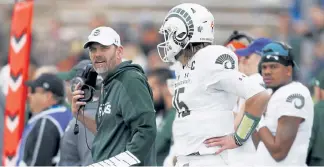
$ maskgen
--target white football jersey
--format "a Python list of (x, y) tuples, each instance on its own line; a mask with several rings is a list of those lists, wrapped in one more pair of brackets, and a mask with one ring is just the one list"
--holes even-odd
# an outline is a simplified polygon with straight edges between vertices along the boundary
[(201, 154), (214, 154), (219, 148), (214, 147), (208, 148), (202, 143), (207, 139), (213, 137), (218, 137), (230, 134), (234, 132), (234, 123), (233, 108), (236, 102), (238, 96), (247, 99), (260, 92), (266, 90), (260, 84), (251, 82), (245, 78), (247, 77), (238, 71), (238, 61), (234, 52), (223, 46), (217, 45), (210, 45), (198, 51), (191, 59), (186, 67), (179, 66), (175, 68), (176, 78), (174, 85), (175, 92), (173, 98), (173, 105), (177, 110), (177, 114), (173, 126), (174, 143), (175, 155), (187, 155), (198, 152)]
[[(247, 76), (249, 81), (250, 79), (251, 81), (252, 82), (256, 82), (260, 84), (262, 86), (264, 86), (264, 82), (262, 76), (258, 73), (254, 74), (249, 76)], [(240, 99), (239, 97), (238, 102), (235, 106), (233, 110), (236, 114), (237, 113), (240, 111), (241, 107), (245, 102), (245, 99), (241, 98)]]
[[(253, 141), (251, 136), (244, 144), (243, 146), (236, 148), (236, 155), (230, 160), (232, 160), (234, 164), (239, 163), (241, 163), (245, 165), (253, 165), (255, 157), (256, 151)], [(246, 77), (251, 82), (257, 83), (258, 84), (262, 86), (264, 86), (264, 82), (262, 76), (258, 73)], [(239, 96), (237, 104), (235, 106), (233, 111), (236, 113), (239, 113), (243, 104), (244, 104), (246, 100), (244, 98), (240, 98)]]
[(257, 164), (264, 165), (272, 165), (270, 166), (279, 165), (296, 165), (300, 166), (305, 165), (308, 147), (312, 129), (314, 111), (312, 98), (309, 91), (305, 86), (298, 82), (293, 82), (280, 88), (274, 92), (268, 104), (264, 119), (266, 127), (267, 127), (275, 137), (279, 118), (283, 116), (292, 116), (297, 117), (304, 118), (304, 120), (300, 125), (295, 139), (286, 158), (280, 162), (276, 162), (271, 156), (269, 152), (262, 141), (259, 143), (257, 151), (257, 160), (262, 160)]

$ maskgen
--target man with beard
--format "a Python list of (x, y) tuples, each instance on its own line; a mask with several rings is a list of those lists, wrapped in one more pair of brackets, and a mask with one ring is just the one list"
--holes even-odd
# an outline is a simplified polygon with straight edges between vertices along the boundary
[[(150, 88), (143, 70), (139, 65), (133, 64), (129, 61), (122, 61), (123, 51), (119, 36), (116, 31), (109, 27), (98, 27), (92, 31), (88, 38), (88, 42), (85, 43), (84, 48), (89, 49), (89, 53), (93, 68), (89, 68), (85, 72), (92, 75), (94, 71), (104, 79), (102, 83), (98, 108), (95, 120), (88, 116), (84, 112), (84, 116), (77, 117), (95, 136), (92, 146), (92, 156), (94, 163), (90, 166), (156, 166), (156, 160), (155, 142), (156, 132), (156, 123), (152, 92)], [(88, 94), (84, 86), (77, 84), (73, 95), (71, 109), (75, 116), (86, 104), (84, 97)]]
[(152, 71), (148, 73), (148, 81), (151, 87), (153, 94), (154, 106), (157, 113), (156, 115), (157, 133), (156, 141), (157, 163), (158, 166), (162, 166), (165, 159), (169, 153), (172, 142), (172, 124), (175, 117), (175, 110), (172, 106), (172, 96), (168, 88), (167, 80), (174, 78), (172, 73), (169, 69), (161, 68)]

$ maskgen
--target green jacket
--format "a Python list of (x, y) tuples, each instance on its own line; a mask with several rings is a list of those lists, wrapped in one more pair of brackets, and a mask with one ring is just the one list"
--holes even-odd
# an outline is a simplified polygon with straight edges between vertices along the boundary
[[(139, 166), (156, 166), (156, 152), (155, 148), (156, 128), (155, 112), (153, 102), (152, 92), (148, 84), (147, 79), (142, 68), (139, 66), (131, 63), (131, 61), (126, 61), (117, 66), (115, 70), (109, 73), (103, 82), (98, 108), (96, 116), (97, 132), (93, 142), (92, 155), (94, 162), (102, 161), (113, 157), (121, 153), (127, 156), (126, 159), (135, 156), (140, 162), (134, 165)], [(129, 155), (130, 152), (133, 155)]]
[(311, 137), (308, 151), (307, 164), (310, 166), (324, 166), (324, 100), (320, 100), (314, 107), (314, 118)]
[(157, 159), (157, 165), (159, 166), (163, 166), (163, 163), (168, 154), (169, 154), (170, 148), (172, 144), (172, 125), (175, 118), (176, 110), (173, 108), (165, 112), (162, 122), (158, 128), (156, 139), (156, 143)]

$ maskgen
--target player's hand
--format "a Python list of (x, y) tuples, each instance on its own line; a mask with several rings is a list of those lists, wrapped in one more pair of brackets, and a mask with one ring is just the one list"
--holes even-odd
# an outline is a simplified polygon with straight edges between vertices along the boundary
[(224, 150), (237, 148), (239, 146), (237, 145), (236, 145), (233, 135), (228, 135), (226, 136), (220, 137), (216, 137), (205, 140), (204, 143), (206, 146), (207, 147), (213, 147), (217, 146), (221, 148), (215, 153), (218, 154), (224, 151)]
[(82, 102), (78, 101), (79, 99), (84, 97), (84, 93), (81, 89), (80, 91), (81, 85), (79, 82), (75, 87), (75, 89), (72, 93), (72, 99), (71, 110), (74, 116), (76, 116), (78, 111), (80, 107), (80, 106), (85, 105), (86, 105), (86, 102)]

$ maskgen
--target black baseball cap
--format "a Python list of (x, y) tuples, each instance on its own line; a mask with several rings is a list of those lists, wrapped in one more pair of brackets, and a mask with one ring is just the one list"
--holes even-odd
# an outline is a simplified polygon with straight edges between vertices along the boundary
[(28, 86), (32, 88), (33, 89), (40, 87), (47, 91), (51, 92), (55, 95), (59, 97), (64, 97), (65, 93), (64, 84), (62, 79), (58, 78), (55, 74), (45, 73), (41, 75), (36, 79), (31, 81), (27, 81), (26, 84)]
[(81, 61), (77, 64), (74, 66), (73, 67), (70, 71), (66, 72), (60, 72), (56, 74), (57, 76), (58, 77), (63, 80), (68, 81), (69, 81), (75, 77), (78, 72), (84, 70), (85, 67), (89, 64), (91, 64), (91, 61), (89, 60), (83, 60)]

